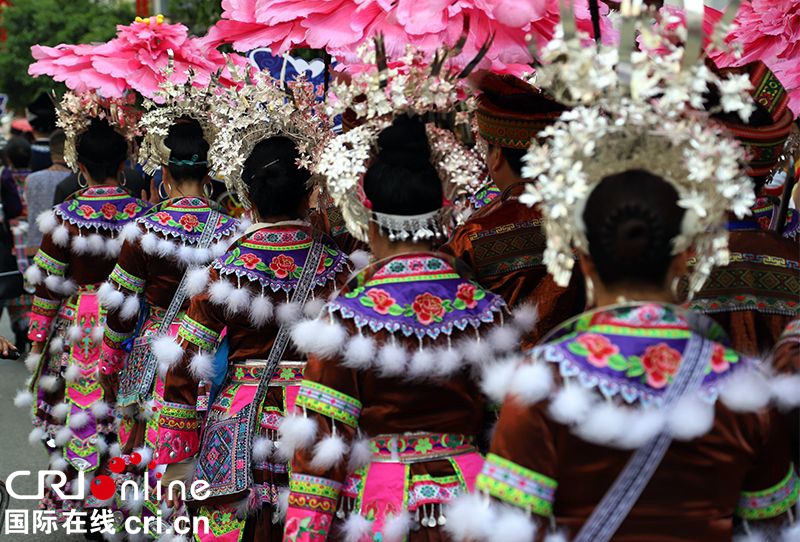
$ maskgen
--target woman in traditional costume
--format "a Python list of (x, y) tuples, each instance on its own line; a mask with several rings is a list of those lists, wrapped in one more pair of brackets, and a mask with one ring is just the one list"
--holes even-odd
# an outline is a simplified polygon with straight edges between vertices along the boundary
[[(209, 88), (197, 88), (189, 82), (185, 85), (170, 87), (170, 100), (142, 117), (141, 126), (146, 132), (139, 158), (148, 172), (161, 168), (164, 201), (127, 228), (127, 239), (122, 248), (116, 267), (100, 290), (101, 298), (109, 311), (103, 339), (103, 355), (100, 370), (106, 392), (114, 397), (121, 416), (118, 431), (118, 447), (114, 452), (130, 464), (132, 454), (138, 454), (121, 480), (132, 477), (141, 481), (140, 473), (150, 462), (157, 438), (164, 381), (158, 376), (156, 354), (171, 345), (189, 301), (185, 287), (195, 268), (203, 267), (224, 251), (239, 231), (239, 222), (221, 212), (207, 196), (209, 166), (207, 154), (215, 133), (209, 114), (211, 105)], [(154, 491), (146, 502), (122, 495), (123, 504), (134, 514), (157, 513), (159, 503)]]
[[(751, 105), (742, 80), (723, 79), (690, 62), (681, 69), (679, 49), (672, 57), (626, 65), (619, 75), (594, 49), (583, 49), (576, 39), (553, 45), (551, 63), (540, 69), (540, 81), (550, 81), (558, 98), (579, 97), (584, 100), (546, 131), (545, 144), (532, 146), (525, 159), (527, 176), (536, 182), (527, 189), (526, 201), (537, 204), (547, 220), (547, 265), (558, 284), (569, 282), (575, 248), (587, 287), (587, 296), (598, 307), (561, 324), (527, 355), (525, 362), (509, 374), (508, 391), (485, 464), (475, 486), (482, 495), (470, 496), (456, 505), (452, 533), (459, 539), (513, 542), (539, 540), (616, 541), (720, 541), (733, 539), (735, 517), (747, 533), (785, 523), (798, 497), (798, 477), (788, 455), (787, 430), (769, 402), (791, 398), (757, 361), (733, 351), (721, 327), (708, 317), (676, 307), (677, 287), (686, 274), (690, 248), (697, 262), (688, 278), (691, 292), (697, 291), (713, 267), (726, 261), (728, 238), (725, 228), (728, 210), (742, 217), (752, 204), (752, 188), (742, 165), (743, 153), (737, 142), (689, 103), (700, 103), (708, 87), (719, 87), (731, 111), (746, 115)], [(644, 72), (653, 77), (658, 99), (625, 82), (642, 80)], [(608, 79), (583, 77), (580, 66), (603, 70)], [(552, 79), (568, 72), (574, 80)]]
[[(71, 480), (79, 470), (89, 475), (97, 471), (108, 448), (107, 437), (113, 434), (114, 424), (110, 406), (113, 402), (102, 389), (97, 376), (106, 309), (99, 300), (98, 289), (111, 273), (125, 235), (125, 227), (149, 210), (149, 204), (129, 195), (117, 182), (129, 148), (125, 135), (132, 141), (137, 118), (125, 103), (100, 99), (96, 96), (67, 94), (58, 109), (59, 123), (67, 134), (65, 158), (70, 167), (78, 171), (83, 188), (61, 204), (37, 217), (37, 222), (45, 236), (26, 277), (36, 287), (29, 336), (34, 345), (26, 364), (34, 374), (30, 388), (34, 395), (34, 429), (30, 436), (31, 442), (43, 441), (51, 456), (51, 468), (66, 472)], [(61, 511), (81, 505), (75, 501), (60, 501), (48, 491), (43, 506)], [(98, 506), (90, 496), (84, 503), (88, 506)]]
[[(285, 541), (362, 540), (445, 540), (446, 506), (456, 495), (471, 490), (483, 460), (476, 447), (485, 429), (487, 406), (474, 375), (485, 362), (515, 347), (522, 321), (503, 326), (505, 302), (473, 282), (456, 261), (435, 251), (449, 222), (442, 197), (452, 198), (454, 185), (464, 188), (474, 178), (473, 157), (451, 131), (435, 124), (456, 110), (456, 84), (447, 69), (438, 77), (416, 66), (401, 76), (395, 73), (382, 83), (373, 71), (352, 80), (353, 89), (335, 88), (336, 97), (366, 95), (364, 124), (334, 139), (323, 153), (319, 170), (327, 179), (327, 189), (341, 208), (352, 235), (368, 241), (376, 261), (356, 274), (316, 319), (296, 324), (292, 333), (294, 344), (310, 356), (293, 414), (279, 428), (281, 454), (293, 452)], [(445, 88), (435, 107), (424, 99), (432, 88)]]
[[(322, 118), (304, 116), (310, 112), (295, 105), (302, 103), (299, 85), (294, 85), (295, 103), (287, 103), (284, 91), (265, 74), (256, 74), (256, 84), (248, 84), (220, 104), (223, 128), (210, 154), (214, 168), (229, 181), (229, 186), (248, 207), (255, 223), (221, 256), (191, 278), (192, 301), (181, 323), (173, 358), (166, 351), (157, 356), (165, 379), (155, 458), (157, 464), (168, 465), (162, 485), (174, 480), (205, 480), (210, 486), (208, 499), (188, 504), (198, 516), (208, 519), (209, 528), (195, 533), (198, 540), (280, 540), (283, 528), (278, 509), (279, 495), (288, 491), (288, 460), (276, 452), (277, 431), (287, 409), (294, 409), (306, 359), (287, 344), (290, 325), (305, 313), (315, 317), (325, 300), (345, 281), (349, 268), (347, 257), (330, 238), (314, 230), (306, 220), (311, 172), (298, 164), (309, 163), (330, 133)], [(219, 385), (213, 399), (209, 397), (212, 380)]]

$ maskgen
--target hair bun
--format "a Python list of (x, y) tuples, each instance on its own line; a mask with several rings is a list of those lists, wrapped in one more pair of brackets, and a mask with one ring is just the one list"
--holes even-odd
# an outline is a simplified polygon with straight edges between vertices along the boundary
[(417, 171), (431, 167), (430, 158), (431, 153), (424, 124), (418, 117), (401, 116), (397, 118), (391, 126), (382, 131), (378, 139), (379, 150), (376, 159), (388, 165)]

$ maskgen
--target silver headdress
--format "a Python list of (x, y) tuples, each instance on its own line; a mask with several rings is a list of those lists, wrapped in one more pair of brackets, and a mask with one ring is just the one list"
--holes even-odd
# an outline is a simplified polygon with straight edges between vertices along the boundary
[[(738, 113), (745, 121), (755, 108), (747, 91), (751, 85), (746, 75), (721, 78), (697, 60), (701, 36), (694, 32), (698, 6), (688, 6), (689, 34), (686, 47), (677, 45), (662, 29), (645, 26), (630, 0), (623, 2), (623, 25), (620, 49), (584, 47), (576, 36), (558, 37), (542, 52), (543, 65), (537, 69), (537, 84), (560, 102), (575, 106), (539, 134), (545, 141), (540, 145), (534, 142), (525, 157), (524, 177), (533, 180), (520, 200), (541, 210), (546, 218), (547, 247), (543, 258), (557, 283), (566, 287), (574, 265), (573, 248), (589, 252), (582, 215), (588, 197), (604, 177), (632, 169), (644, 169), (664, 178), (679, 194), (679, 205), (686, 210), (681, 233), (672, 241), (675, 254), (694, 246), (698, 259), (690, 280), (690, 294), (699, 290), (714, 266), (726, 264), (729, 257), (725, 215), (731, 210), (740, 217), (748, 213), (754, 199), (752, 184), (743, 167), (743, 151), (738, 142), (708, 116), (715, 111), (704, 110), (704, 96), (713, 85), (721, 95), (719, 110)], [(633, 52), (637, 27), (642, 45), (652, 53)], [(699, 17), (704, 6), (699, 2)]]
[(104, 119), (127, 140), (130, 151), (134, 148), (136, 138), (140, 133), (137, 126), (141, 113), (134, 105), (136, 96), (130, 94), (122, 98), (103, 98), (94, 92), (76, 93), (68, 90), (56, 107), (57, 124), (64, 132), (66, 137), (65, 141), (64, 158), (67, 165), (74, 171), (78, 172), (77, 145), (77, 140), (90, 126), (92, 119)]
[(465, 142), (471, 139), (470, 113), (474, 108), (473, 100), (468, 99), (462, 82), (486, 51), (487, 45), (472, 64), (463, 70), (454, 71), (447, 68), (447, 59), (459, 55), (460, 45), (451, 50), (441, 49), (430, 64), (426, 64), (423, 54), (410, 48), (400, 61), (389, 67), (384, 53), (382, 40), (377, 38), (373, 50), (363, 46), (361, 52), (365, 64), (369, 67), (346, 82), (334, 82), (331, 86), (331, 113), (336, 114), (351, 110), (362, 124), (332, 140), (324, 150), (316, 170), (325, 177), (328, 192), (341, 211), (348, 230), (359, 240), (366, 241), (369, 221), (373, 218), (392, 240), (421, 240), (444, 236), (445, 226), (449, 221), (447, 208), (423, 215), (411, 216), (388, 215), (370, 211), (360, 184), (376, 149), (379, 133), (392, 124), (395, 117), (405, 115), (426, 118), (426, 131), (431, 151), (431, 161), (443, 182), (445, 198), (451, 201), (458, 195), (467, 191), (484, 173), (484, 165), (479, 155)]
[(298, 80), (284, 85), (266, 72), (255, 72), (231, 69), (232, 77), (240, 82), (240, 88), (227, 88), (220, 91), (215, 102), (212, 117), (214, 124), (222, 127), (208, 155), (213, 172), (225, 182), (229, 189), (237, 193), (243, 204), (249, 207), (248, 188), (241, 176), (245, 162), (259, 142), (274, 136), (285, 136), (294, 142), (300, 155), (300, 166), (312, 171), (321, 150), (332, 135), (332, 123), (321, 106), (317, 101), (313, 85), (309, 82)]

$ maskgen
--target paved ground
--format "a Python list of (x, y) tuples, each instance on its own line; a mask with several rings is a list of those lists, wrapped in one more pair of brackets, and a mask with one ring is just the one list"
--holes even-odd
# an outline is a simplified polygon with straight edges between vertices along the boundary
[[(21, 470), (28, 470), (34, 473), (47, 466), (47, 456), (41, 446), (31, 446), (28, 442), (27, 437), (31, 429), (30, 419), (25, 411), (14, 406), (13, 401), (16, 392), (23, 384), (28, 375), (27, 371), (21, 361), (0, 360), (0, 480), (5, 480), (10, 472)], [(49, 535), (16, 535), (6, 535), (4, 529), (0, 534), (0, 540), (12, 542), (18, 541), (23, 542), (47, 541), (52, 542), (76, 542), (84, 539), (81, 535), (67, 536), (63, 530)], [(34, 501), (19, 501), (12, 499), (9, 509), (32, 509), (38, 504)], [(0, 336), (12, 337), (7, 316), (3, 314), (0, 324)], [(29, 479), (18, 478), (21, 487), (27, 493), (35, 493), (35, 483)]]

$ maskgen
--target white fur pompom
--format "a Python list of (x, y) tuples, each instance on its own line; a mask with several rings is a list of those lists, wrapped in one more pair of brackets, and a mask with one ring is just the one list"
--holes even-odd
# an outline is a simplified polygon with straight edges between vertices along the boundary
[(76, 382), (80, 378), (81, 374), (81, 370), (79, 366), (75, 364), (70, 364), (68, 368), (64, 372), (64, 379), (68, 382)]
[(71, 409), (71, 405), (66, 402), (60, 402), (54, 406), (51, 410), (50, 414), (56, 419), (63, 422), (66, 418)]
[(54, 441), (57, 446), (64, 446), (72, 438), (73, 434), (72, 430), (68, 426), (64, 426), (57, 430), (54, 436)]
[(168, 239), (158, 238), (156, 244), (156, 251), (159, 257), (165, 258), (172, 255), (176, 253), (177, 249), (177, 245), (172, 241)]
[(105, 418), (111, 413), (111, 409), (109, 405), (104, 401), (98, 401), (91, 406), (91, 410), (92, 414), (95, 418), (99, 420)]
[(31, 445), (41, 444), (45, 437), (47, 433), (40, 427), (36, 427), (28, 434), (28, 440)]
[(114, 457), (121, 456), (122, 454), (121, 445), (117, 442), (113, 442), (109, 447), (109, 455)]
[(78, 289), (78, 285), (74, 280), (70, 279), (66, 279), (62, 281), (60, 286), (61, 290), (61, 294), (66, 296), (70, 296), (75, 293)]
[(529, 542), (535, 539), (536, 529), (534, 522), (526, 513), (519, 509), (508, 506), (502, 506), (497, 518), (496, 522), (492, 529), (490, 540), (494, 541), (515, 542)]
[(75, 343), (79, 341), (83, 336), (83, 332), (81, 328), (77, 325), (71, 325), (67, 330), (67, 337), (70, 342)]
[(447, 508), (447, 521), (445, 529), (456, 541), (473, 540), (485, 540), (493, 530), (496, 520), (496, 511), (489, 501), (478, 494), (466, 494), (455, 499)]
[(317, 319), (315, 320), (304, 320), (294, 325), (291, 332), (291, 337), (298, 352), (305, 354), (314, 354), (323, 358), (329, 358), (337, 354), (342, 347), (347, 337), (346, 329), (337, 323)]
[(272, 319), (274, 308), (271, 300), (267, 296), (261, 295), (256, 295), (251, 299), (249, 310), (249, 315), (250, 323), (256, 328), (261, 328)]
[(287, 302), (278, 305), (275, 309), (275, 316), (279, 324), (284, 325), (290, 325), (295, 323), (301, 318), (302, 312), (302, 306), (298, 303)]
[(584, 420), (575, 427), (575, 432), (579, 437), (588, 442), (601, 445), (607, 445), (621, 439), (627, 428), (630, 418), (626, 408), (617, 406), (608, 402), (602, 402), (592, 409)]
[(641, 447), (655, 437), (664, 430), (666, 422), (666, 417), (663, 411), (656, 409), (637, 409), (630, 418), (626, 429), (621, 436), (615, 443), (618, 446), (627, 449), (635, 449)]
[(45, 286), (51, 291), (55, 293), (61, 293), (64, 280), (62, 277), (55, 275), (48, 275), (44, 280)]
[(183, 350), (179, 344), (170, 336), (160, 336), (152, 342), (152, 351), (159, 365), (159, 372), (163, 379), (171, 368), (180, 362), (183, 356)]
[(41, 355), (39, 354), (31, 353), (25, 358), (24, 363), (28, 371), (32, 373), (36, 371), (38, 367), (39, 363), (41, 359)]
[(60, 337), (56, 336), (51, 339), (49, 345), (49, 350), (51, 354), (58, 354), (62, 352), (64, 347), (64, 340)]
[(260, 436), (254, 439), (252, 449), (252, 458), (255, 463), (263, 463), (270, 455), (272, 450), (273, 442), (268, 438)]
[(549, 412), (551, 417), (556, 421), (565, 425), (570, 425), (578, 423), (584, 420), (593, 406), (596, 400), (593, 392), (584, 388), (578, 384), (565, 384), (554, 396), (549, 406)]
[(158, 238), (155, 234), (151, 232), (146, 232), (141, 238), (140, 244), (144, 252), (148, 255), (153, 255), (157, 252), (158, 244)]
[(177, 260), (188, 266), (195, 262), (194, 247), (182, 244), (178, 246), (175, 256), (176, 256)]
[(770, 385), (773, 399), (779, 408), (784, 409), (789, 409), (797, 407), (800, 403), (800, 375), (778, 375), (771, 380)]
[(315, 420), (301, 415), (293, 415), (284, 417), (278, 429), (279, 435), (279, 443), (278, 450), (283, 460), (290, 460), (295, 450), (308, 448), (313, 443), (317, 433), (317, 425)]
[(771, 394), (769, 383), (763, 375), (756, 370), (748, 370), (744, 368), (740, 368), (721, 382), (720, 398), (727, 407), (736, 412), (753, 412), (763, 408), (770, 402)]
[(365, 537), (371, 534), (372, 526), (372, 522), (358, 513), (352, 513), (345, 521), (342, 525), (341, 531), (344, 542), (360, 542)]
[(520, 335), (518, 330), (511, 326), (496, 326), (488, 333), (488, 340), (491, 346), (495, 351), (497, 353), (503, 354), (519, 348), (520, 339)]
[(56, 452), (50, 455), (50, 466), (53, 470), (62, 471), (66, 471), (69, 466), (67, 462), (60, 453)]
[(80, 235), (72, 238), (71, 248), (73, 253), (77, 255), (83, 255), (89, 252), (89, 243), (87, 238)]
[(384, 377), (396, 377), (401, 375), (405, 372), (408, 361), (408, 354), (404, 346), (390, 341), (383, 345), (378, 351), (377, 366), (379, 376)]
[(98, 290), (98, 299), (103, 307), (108, 310), (117, 310), (122, 306), (125, 297), (123, 293), (116, 289), (114, 285), (108, 282), (104, 282)]
[(278, 495), (277, 508), (279, 520), (284, 523), (288, 511), (290, 491), (288, 487), (283, 487), (279, 489)]
[(370, 463), (372, 459), (372, 452), (369, 439), (365, 438), (359, 438), (352, 443), (348, 465), (349, 472), (353, 472), (358, 469)]
[(539, 320), (538, 308), (532, 304), (524, 304), (517, 307), (513, 310), (513, 316), (512, 323), (520, 332), (525, 333), (533, 331)]
[(531, 364), (525, 363), (516, 370), (510, 384), (509, 393), (515, 396), (518, 401), (525, 405), (532, 405), (544, 399), (549, 395), (553, 388), (553, 378), (551, 368), (542, 363), (535, 363)]
[(411, 519), (407, 512), (400, 512), (399, 514), (389, 517), (386, 521), (383, 528), (383, 532), (386, 542), (402, 542), (406, 537), (411, 526)]
[(70, 234), (68, 229), (64, 224), (60, 224), (54, 228), (52, 232), (52, 237), (54, 244), (60, 247), (67, 247), (69, 243)]
[(39, 387), (46, 391), (51, 392), (55, 391), (59, 385), (59, 378), (54, 375), (42, 375), (39, 380)]
[(783, 529), (782, 535), (781, 542), (800, 542), (800, 522), (795, 519), (795, 523)]
[(32, 393), (28, 391), (24, 390), (19, 390), (16, 394), (13, 402), (16, 407), (21, 408), (26, 408), (32, 406), (34, 397)]
[(97, 326), (91, 329), (90, 335), (92, 342), (96, 345), (100, 345), (103, 340), (105, 328), (101, 326)]
[(348, 447), (344, 440), (338, 435), (328, 435), (316, 444), (313, 451), (313, 457), (310, 463), (311, 468), (315, 470), (324, 471), (334, 467), (342, 462), (348, 450)]
[(197, 380), (208, 380), (214, 378), (214, 355), (207, 353), (199, 352), (193, 356), (189, 364), (189, 373)]
[(235, 287), (231, 282), (223, 278), (216, 281), (211, 284), (209, 290), (209, 298), (212, 303), (221, 306), (225, 306)]
[(198, 265), (204, 266), (208, 264), (213, 259), (210, 249), (202, 247), (194, 247), (193, 252), (191, 256), (191, 263)]
[(459, 346), (463, 359), (472, 364), (481, 366), (491, 362), (495, 358), (494, 353), (488, 340), (472, 339), (468, 339), (461, 342)]
[(733, 542), (768, 542), (772, 539), (766, 537), (764, 534), (757, 530), (753, 530), (751, 526), (750, 531), (743, 534), (735, 535), (733, 538)]
[(352, 262), (353, 266), (356, 270), (361, 269), (369, 265), (371, 260), (371, 254), (363, 250), (354, 250), (349, 256), (350, 261)]
[(120, 311), (120, 316), (122, 320), (130, 321), (138, 316), (140, 311), (140, 301), (138, 296), (134, 294), (130, 294), (125, 299)]
[(36, 224), (40, 232), (44, 234), (50, 233), (58, 224), (58, 222), (55, 214), (52, 210), (48, 210), (39, 214), (36, 218)]
[(211, 256), (214, 258), (218, 258), (222, 256), (227, 252), (230, 240), (223, 240), (213, 244), (210, 248)]
[(24, 274), (25, 279), (32, 285), (36, 286), (42, 283), (43, 278), (43, 274), (41, 270), (38, 265), (30, 265), (26, 270)]
[(208, 285), (209, 277), (209, 270), (205, 267), (196, 267), (187, 270), (186, 275), (185, 289), (187, 297), (193, 297), (200, 294), (205, 291)]
[(410, 379), (423, 379), (431, 377), (434, 374), (436, 366), (436, 358), (433, 350), (429, 349), (416, 349), (411, 356), (411, 360), (408, 366), (408, 373), (406, 376)]
[(463, 359), (460, 350), (448, 348), (442, 348), (435, 351), (436, 362), (435, 373), (436, 377), (447, 377), (454, 374), (464, 367)]
[(688, 441), (703, 435), (712, 429), (714, 418), (714, 405), (708, 403), (697, 396), (691, 395), (677, 401), (668, 414), (667, 425), (670, 432), (676, 440)]
[(229, 317), (246, 311), (250, 305), (251, 293), (247, 287), (234, 287), (230, 293), (225, 306), (226, 310), (225, 311)]
[(153, 454), (153, 450), (148, 447), (144, 446), (135, 449), (134, 452), (140, 453), (141, 460), (138, 466), (143, 469), (147, 467), (148, 463), (151, 461)]
[(89, 414), (83, 411), (79, 411), (69, 416), (68, 426), (72, 429), (80, 429), (86, 426), (89, 422)]
[(345, 346), (343, 354), (343, 365), (348, 368), (358, 370), (366, 369), (370, 367), (375, 357), (377, 348), (374, 339), (370, 337), (361, 335), (354, 335), (349, 340)]
[(118, 239), (110, 238), (105, 241), (105, 256), (109, 259), (117, 259), (121, 251), (122, 244), (122, 240)]
[(303, 313), (306, 318), (314, 319), (318, 318), (321, 314), (325, 306), (325, 301), (322, 299), (317, 298), (306, 301), (303, 307)]
[(97, 255), (103, 255), (106, 250), (106, 246), (105, 239), (101, 235), (97, 234), (91, 234), (88, 238), (88, 250), (90, 254)]
[(566, 533), (563, 531), (557, 531), (555, 532), (548, 533), (545, 537), (543, 542), (569, 542)]
[(510, 357), (482, 368), (481, 388), (484, 394), (491, 400), (496, 403), (501, 404), (504, 400), (511, 386), (511, 382), (517, 367), (521, 360), (516, 357)]
[(125, 224), (118, 234), (118, 238), (124, 242), (125, 241), (132, 243), (142, 235), (141, 229), (138, 223), (134, 221), (132, 221)]

